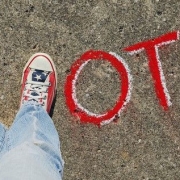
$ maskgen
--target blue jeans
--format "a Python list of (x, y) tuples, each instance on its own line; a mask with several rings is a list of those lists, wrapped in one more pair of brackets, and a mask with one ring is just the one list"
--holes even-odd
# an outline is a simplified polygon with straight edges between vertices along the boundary
[(60, 144), (59, 137), (52, 120), (47, 113), (41, 106), (34, 102), (28, 102), (22, 106), (17, 115), (11, 127), (7, 130), (4, 125), (0, 124), (0, 180), (61, 180), (62, 178), (64, 162), (61, 156), (60, 148)]

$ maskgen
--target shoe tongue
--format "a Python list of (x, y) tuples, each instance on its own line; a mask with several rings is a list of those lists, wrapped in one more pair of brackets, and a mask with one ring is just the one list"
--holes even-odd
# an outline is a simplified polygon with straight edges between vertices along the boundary
[(31, 70), (33, 71), (32, 74), (32, 81), (39, 82), (45, 82), (49, 74), (49, 72), (41, 70), (34, 69), (36, 70)]
[(31, 95), (34, 96), (39, 96), (39, 94), (33, 91), (32, 93), (31, 91)]

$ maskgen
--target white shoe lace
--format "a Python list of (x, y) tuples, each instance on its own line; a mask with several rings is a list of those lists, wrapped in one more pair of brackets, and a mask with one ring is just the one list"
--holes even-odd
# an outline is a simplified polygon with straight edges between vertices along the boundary
[[(43, 105), (46, 103), (44, 102), (46, 100), (47, 96), (46, 96), (48, 88), (50, 85), (50, 83), (48, 82), (40, 82), (30, 81), (26, 81), (26, 83), (24, 91), (25, 91), (23, 95), (24, 97), (28, 97), (28, 100), (27, 101), (30, 101), (33, 100), (37, 102), (42, 105)], [(32, 94), (34, 92), (38, 95), (32, 95)], [(24, 101), (26, 101), (26, 100), (24, 98)], [(44, 100), (43, 102), (42, 99)]]

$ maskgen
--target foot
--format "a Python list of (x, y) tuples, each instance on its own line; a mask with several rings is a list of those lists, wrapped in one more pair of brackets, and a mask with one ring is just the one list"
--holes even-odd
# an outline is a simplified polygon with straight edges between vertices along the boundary
[(38, 103), (49, 113), (55, 96), (57, 85), (57, 76), (55, 66), (50, 56), (44, 53), (37, 53), (31, 56), (31, 57), (25, 66), (23, 72), (21, 84), (22, 84), (21, 93), (21, 101), (20, 106), (26, 102), (29, 101), (34, 101)]

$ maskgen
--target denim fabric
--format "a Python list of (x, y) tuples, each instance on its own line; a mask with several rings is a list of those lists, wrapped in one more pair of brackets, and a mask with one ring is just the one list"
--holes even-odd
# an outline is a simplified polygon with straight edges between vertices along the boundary
[(22, 106), (15, 119), (11, 127), (7, 129), (0, 123), (0, 180), (61, 180), (62, 178), (64, 162), (61, 156), (60, 147), (59, 137), (52, 120), (47, 113), (41, 106), (34, 102), (28, 102)]
[(5, 152), (5, 141), (6, 127), (4, 125), (0, 123), (0, 160), (2, 156)]

